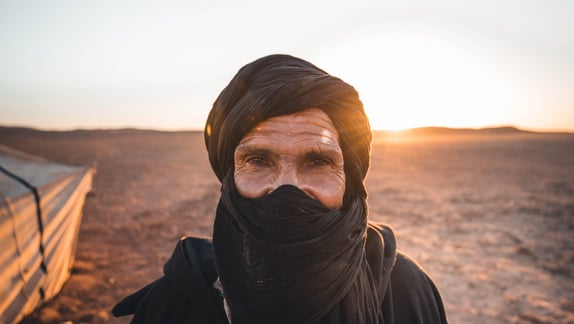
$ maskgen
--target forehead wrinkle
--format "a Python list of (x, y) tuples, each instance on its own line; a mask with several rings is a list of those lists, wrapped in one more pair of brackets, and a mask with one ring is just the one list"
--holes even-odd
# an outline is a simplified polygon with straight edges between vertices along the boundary
[[(257, 126), (245, 135), (245, 137), (256, 135), (279, 135), (283, 134), (294, 135), (300, 135), (302, 136), (309, 135), (313, 137), (320, 137), (322, 142), (333, 141), (338, 142), (338, 133), (332, 125), (314, 122), (307, 120), (303, 121), (307, 127), (306, 129), (301, 129), (302, 121), (290, 120), (275, 121), (267, 120)], [(310, 125), (314, 127), (312, 129), (308, 129)]]
[(326, 113), (316, 108), (312, 108), (304, 111), (292, 114), (273, 117), (261, 122), (244, 136), (240, 141), (239, 145), (245, 144), (269, 147), (274, 150), (279, 149), (291, 149), (301, 147), (319, 146), (319, 144), (333, 146), (329, 148), (322, 148), (321, 150), (328, 149), (340, 152), (339, 135), (335, 127)]
[(247, 154), (252, 153), (250, 154), (255, 154), (268, 155), (272, 153), (272, 150), (266, 146), (257, 143), (253, 144), (252, 144), (247, 143), (239, 145), (236, 149), (237, 154), (238, 153)]
[[(267, 129), (248, 133), (240, 142), (237, 148), (240, 149), (246, 145), (253, 146), (253, 148), (258, 148), (290, 146), (311, 146), (330, 147), (340, 151), (340, 147), (337, 136), (328, 130), (322, 130), (318, 132), (314, 130), (304, 131), (299, 131), (295, 133), (291, 133), (276, 129), (277, 128), (269, 128)], [(290, 136), (290, 138), (286, 140), (281, 140), (284, 135)]]

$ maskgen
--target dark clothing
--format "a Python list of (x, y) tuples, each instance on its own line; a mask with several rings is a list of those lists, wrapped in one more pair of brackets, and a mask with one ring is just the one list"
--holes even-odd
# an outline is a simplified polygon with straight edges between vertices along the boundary
[[(213, 287), (213, 282), (218, 278), (214, 263), (213, 245), (210, 239), (190, 237), (180, 240), (173, 254), (164, 267), (164, 276), (121, 301), (112, 311), (115, 316), (134, 315), (131, 323), (227, 323), (222, 298)], [(396, 252), (395, 238), (389, 227), (377, 224), (369, 224), (368, 236), (366, 246), (368, 260), (383, 263), (380, 278), (385, 288), (382, 306), (382, 311), (385, 323), (447, 323), (446, 315), (439, 292), (431, 280), (419, 266), (403, 254)], [(383, 256), (371, 254), (381, 250), (385, 252)], [(282, 319), (278, 318), (276, 322), (280, 324)]]
[[(233, 324), (269, 324), (280, 318), (283, 323), (384, 324), (381, 308), (384, 292), (394, 260), (394, 253), (387, 255), (387, 262), (383, 262), (385, 245), (379, 232), (367, 222), (366, 201), (358, 197), (348, 206), (332, 209), (328, 208), (296, 186), (285, 184), (260, 197), (252, 198), (242, 197), (236, 190), (233, 173), (229, 172), (223, 181), (220, 202), (216, 211), (212, 238), (217, 272), (228, 304), (233, 314)], [(372, 234), (368, 240), (368, 230)]]

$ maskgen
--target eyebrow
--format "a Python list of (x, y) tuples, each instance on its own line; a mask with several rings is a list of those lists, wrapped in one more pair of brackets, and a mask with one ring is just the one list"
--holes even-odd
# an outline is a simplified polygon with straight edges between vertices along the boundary
[(336, 159), (338, 155), (338, 151), (336, 150), (331, 150), (327, 149), (327, 150), (323, 149), (319, 149), (315, 148), (305, 153), (305, 157), (309, 159), (326, 158), (327, 158), (331, 160), (335, 160)]
[[(330, 146), (323, 147), (323, 145), (319, 145), (318, 147), (314, 147), (304, 152), (304, 156), (309, 159), (324, 158), (328, 158), (334, 161), (338, 160), (339, 153), (341, 153), (341, 157), (343, 153), (339, 150), (328, 147)], [(272, 149), (260, 144), (253, 145), (247, 144), (239, 145), (236, 149), (236, 154), (243, 157), (247, 155), (253, 155), (270, 156), (275, 154)]]
[(250, 154), (261, 155), (267, 156), (272, 154), (272, 153), (271, 149), (263, 147), (261, 147), (253, 145), (241, 145), (236, 148), (236, 152), (242, 155)]

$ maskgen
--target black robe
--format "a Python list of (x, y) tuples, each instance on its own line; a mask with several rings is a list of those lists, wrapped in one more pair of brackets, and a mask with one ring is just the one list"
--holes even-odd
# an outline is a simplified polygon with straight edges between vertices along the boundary
[[(133, 314), (132, 323), (228, 323), (223, 306), (223, 299), (213, 287), (217, 274), (214, 263), (213, 246), (211, 240), (205, 238), (187, 237), (179, 241), (172, 256), (164, 266), (164, 276), (124, 299), (113, 308), (112, 312), (116, 317)], [(396, 242), (392, 230), (384, 225), (371, 223), (369, 226), (366, 249), (369, 262), (383, 262), (381, 279), (385, 288), (382, 310), (385, 323), (447, 323), (445, 310), (438, 290), (430, 278), (415, 262), (396, 250)], [(276, 323), (282, 323), (279, 318)], [(379, 251), (384, 251), (382, 256)]]

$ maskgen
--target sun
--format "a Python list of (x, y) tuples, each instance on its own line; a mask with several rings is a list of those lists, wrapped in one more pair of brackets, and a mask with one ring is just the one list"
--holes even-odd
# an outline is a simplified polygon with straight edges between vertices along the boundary
[(453, 34), (434, 29), (399, 26), (384, 26), (380, 28), (374, 28), (368, 33), (346, 41), (346, 45), (338, 50), (337, 58), (346, 62), (339, 70), (342, 78), (355, 86), (359, 92), (373, 129), (396, 130), (423, 126), (476, 127), (503, 123), (508, 119), (507, 113), (513, 106), (514, 90), (500, 66), (482, 49), (477, 47), (472, 43), (462, 41)]

